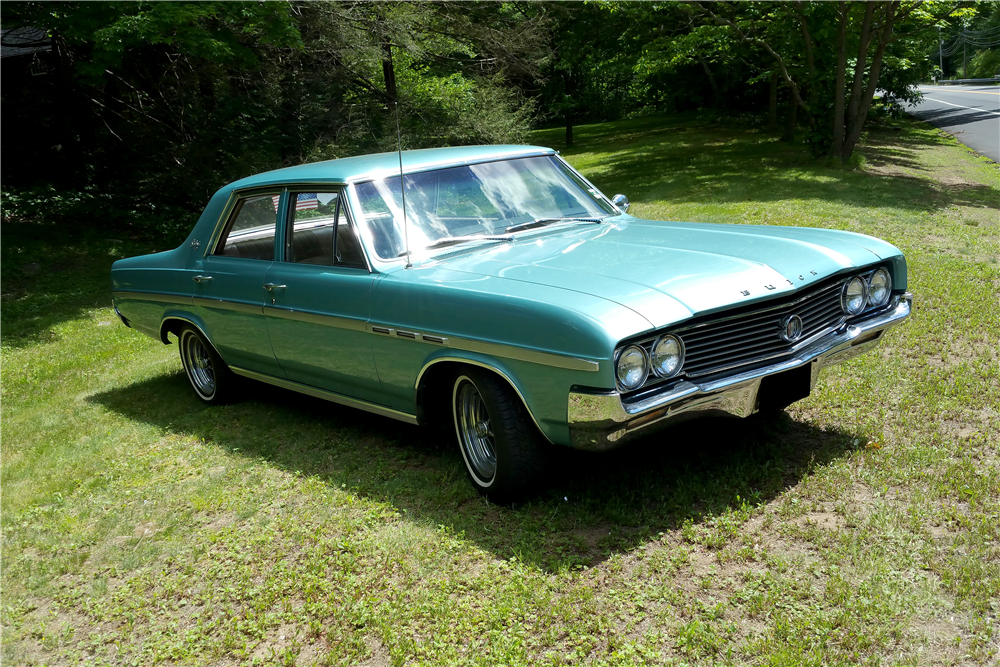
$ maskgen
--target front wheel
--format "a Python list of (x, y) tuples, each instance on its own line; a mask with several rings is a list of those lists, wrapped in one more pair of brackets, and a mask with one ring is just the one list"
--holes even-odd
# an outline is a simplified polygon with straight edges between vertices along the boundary
[(196, 394), (206, 403), (219, 404), (229, 402), (235, 396), (235, 376), (211, 345), (194, 327), (186, 327), (179, 332), (179, 350), (182, 364), (186, 374)]
[(525, 498), (533, 492), (544, 467), (544, 443), (520, 399), (505, 382), (490, 373), (471, 368), (457, 374), (453, 386), (451, 404), (457, 439), (470, 480), (479, 492), (496, 502), (511, 502)]

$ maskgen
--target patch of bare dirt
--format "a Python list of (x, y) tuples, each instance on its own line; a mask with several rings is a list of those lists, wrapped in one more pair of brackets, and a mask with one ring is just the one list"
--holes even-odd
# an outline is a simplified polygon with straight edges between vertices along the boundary
[(259, 663), (264, 661), (281, 662), (283, 657), (294, 645), (298, 636), (298, 629), (290, 624), (284, 624), (275, 630), (270, 631), (265, 639), (258, 643), (252, 655), (251, 662)]
[(847, 520), (842, 516), (838, 514), (829, 512), (810, 512), (796, 520), (795, 523), (802, 527), (808, 527), (815, 526), (824, 530), (835, 531), (840, 529), (847, 525)]
[(978, 429), (973, 426), (963, 422), (951, 419), (943, 420), (939, 425), (941, 432), (949, 436), (956, 437), (959, 439), (968, 439), (978, 434)]
[(358, 667), (388, 667), (392, 664), (388, 650), (380, 640), (370, 636), (366, 638), (365, 643), (371, 655), (368, 659), (358, 664)]
[(909, 631), (916, 638), (915, 645), (919, 664), (934, 665), (953, 665), (958, 666), (983, 664), (975, 661), (963, 645), (968, 638), (962, 627), (968, 625), (968, 619), (960, 613), (952, 612), (931, 618), (915, 618), (910, 621)]
[(229, 526), (235, 522), (236, 518), (233, 514), (218, 514), (210, 521), (203, 526), (203, 529), (207, 531), (217, 531)]

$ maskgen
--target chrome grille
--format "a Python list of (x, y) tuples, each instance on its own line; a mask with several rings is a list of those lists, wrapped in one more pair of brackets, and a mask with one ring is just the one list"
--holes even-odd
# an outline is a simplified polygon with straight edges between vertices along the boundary
[[(795, 349), (843, 324), (845, 316), (841, 306), (841, 292), (846, 279), (839, 278), (802, 294), (796, 294), (773, 301), (763, 306), (751, 307), (741, 312), (718, 315), (672, 331), (684, 341), (685, 359), (682, 375), (691, 378), (701, 377), (788, 355)], [(803, 321), (803, 334), (792, 344), (781, 338), (782, 320), (788, 315), (798, 315)], [(649, 352), (656, 338), (639, 343)], [(643, 388), (660, 383), (652, 378)]]

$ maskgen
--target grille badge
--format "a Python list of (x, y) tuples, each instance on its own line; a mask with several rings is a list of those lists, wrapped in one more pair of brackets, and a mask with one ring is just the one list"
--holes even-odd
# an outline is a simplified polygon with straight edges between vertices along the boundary
[(781, 324), (781, 338), (787, 342), (793, 343), (802, 336), (803, 330), (803, 323), (800, 317), (796, 315), (789, 315), (782, 319)]

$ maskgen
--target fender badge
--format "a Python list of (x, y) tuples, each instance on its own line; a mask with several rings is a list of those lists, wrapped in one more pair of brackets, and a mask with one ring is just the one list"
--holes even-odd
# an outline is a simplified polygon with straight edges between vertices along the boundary
[(787, 342), (793, 343), (801, 337), (803, 332), (803, 323), (800, 317), (796, 315), (789, 315), (782, 319), (781, 324), (781, 338)]

